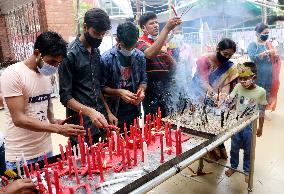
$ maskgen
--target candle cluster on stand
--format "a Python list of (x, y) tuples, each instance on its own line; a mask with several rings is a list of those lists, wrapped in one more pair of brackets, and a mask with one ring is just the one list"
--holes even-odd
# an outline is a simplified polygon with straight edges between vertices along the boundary
[[(72, 194), (76, 192), (79, 187), (85, 187), (87, 194), (91, 194), (91, 186), (97, 188), (107, 184), (114, 184), (127, 180), (117, 174), (118, 173), (124, 176), (141, 175), (141, 173), (135, 173), (135, 169), (130, 172), (125, 172), (140, 165), (145, 168), (149, 168), (149, 146), (154, 150), (160, 148), (160, 162), (165, 163), (165, 153), (169, 155), (173, 154), (173, 142), (175, 142), (175, 152), (178, 157), (182, 152), (181, 145), (182, 141), (180, 127), (173, 131), (169, 122), (162, 123), (162, 116), (159, 108), (157, 114), (153, 115), (148, 114), (145, 119), (143, 118), (142, 126), (139, 126), (139, 118), (135, 119), (128, 131), (125, 123), (124, 128), (124, 134), (120, 134), (120, 129), (110, 125), (106, 130), (106, 134), (107, 140), (93, 144), (92, 135), (90, 129), (87, 130), (88, 145), (84, 136), (77, 136), (78, 144), (72, 147), (70, 139), (65, 147), (59, 144), (60, 154), (60, 158), (57, 158), (57, 162), (50, 164), (46, 154), (44, 154), (44, 168), (40, 169), (38, 163), (27, 165), (24, 161), (23, 166), (24, 173), (27, 178), (31, 178), (35, 182), (40, 193)], [(106, 180), (104, 175), (107, 171), (116, 173), (115, 177), (120, 177), (116, 180)], [(76, 183), (76, 186), (69, 186), (61, 183), (63, 179)], [(82, 112), (80, 110), (80, 126), (84, 124)], [(88, 182), (82, 181), (81, 177), (87, 177)], [(19, 172), (21, 172), (18, 166)]]

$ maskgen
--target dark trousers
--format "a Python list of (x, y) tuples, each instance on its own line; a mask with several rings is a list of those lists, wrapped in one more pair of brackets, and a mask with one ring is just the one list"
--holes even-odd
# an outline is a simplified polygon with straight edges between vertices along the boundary
[(4, 142), (0, 148), (0, 175), (3, 176), (5, 171), (6, 171), (5, 155), (5, 153)]

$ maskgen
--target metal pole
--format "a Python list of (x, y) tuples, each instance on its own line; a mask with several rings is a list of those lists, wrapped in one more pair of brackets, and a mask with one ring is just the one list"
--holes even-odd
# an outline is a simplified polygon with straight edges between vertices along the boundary
[(257, 119), (253, 121), (252, 138), (251, 142), (250, 155), (250, 166), (249, 179), (248, 188), (248, 192), (252, 192), (253, 184), (254, 167), (255, 157), (255, 152), (256, 140), (257, 124), (258, 119)]
[(136, 194), (145, 193), (149, 191), (166, 180), (178, 173), (185, 168), (197, 160), (204, 156), (204, 155), (218, 146), (222, 143), (229, 139), (232, 135), (240, 131), (245, 127), (251, 123), (255, 121), (257, 121), (258, 116), (254, 115), (248, 120), (242, 123), (238, 126), (233, 127), (230, 132), (227, 133), (222, 136), (214, 142), (210, 144), (188, 158), (181, 162), (177, 165), (171, 168), (165, 172), (148, 182), (131, 192), (131, 194)]
[(77, 0), (77, 34), (80, 34), (80, 0)]

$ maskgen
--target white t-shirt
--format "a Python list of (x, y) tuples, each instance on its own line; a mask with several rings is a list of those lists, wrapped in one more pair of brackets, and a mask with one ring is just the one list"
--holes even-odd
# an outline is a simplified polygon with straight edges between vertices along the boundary
[[(49, 76), (45, 76), (30, 69), (22, 62), (19, 62), (8, 67), (1, 76), (2, 93), (4, 98), (9, 97), (20, 96), (24, 96), (25, 110), (25, 114), (30, 117), (36, 118), (43, 122), (47, 122), (47, 114), (48, 102), (52, 89), (50, 78)], [(45, 153), (52, 151), (51, 134), (44, 132), (35, 132), (27, 129), (16, 127), (13, 122), (7, 105), (4, 99), (6, 128), (5, 143), (5, 157), (7, 161), (14, 162), (16, 161), (16, 157), (20, 157), (22, 152), (27, 160), (35, 158), (44, 154)]]

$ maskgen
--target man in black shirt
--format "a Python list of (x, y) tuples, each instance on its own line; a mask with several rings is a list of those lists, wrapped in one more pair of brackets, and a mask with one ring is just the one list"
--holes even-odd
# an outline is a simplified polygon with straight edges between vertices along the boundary
[(132, 22), (126, 22), (117, 26), (117, 45), (102, 55), (102, 60), (104, 65), (103, 88), (104, 94), (108, 95), (107, 100), (109, 106), (112, 112), (118, 118), (118, 127), (123, 130), (124, 121), (129, 126), (136, 117), (140, 116), (140, 102), (144, 99), (147, 80), (146, 71), (146, 61), (143, 52), (135, 48), (139, 34), (138, 28)]
[[(105, 111), (100, 85), (102, 72), (101, 71), (101, 59), (98, 47), (100, 46), (102, 39), (111, 26), (109, 16), (102, 9), (94, 8), (87, 11), (84, 18), (84, 23), (83, 25), (84, 33), (79, 36), (69, 45), (67, 57), (63, 61), (59, 68), (60, 95), (60, 99), (63, 105), (67, 107), (67, 117), (72, 116), (69, 123), (78, 124), (80, 119), (78, 113), (80, 110), (83, 112), (84, 124), (85, 129), (91, 128), (91, 131), (94, 141), (97, 141), (99, 137), (103, 134), (98, 128), (105, 128), (108, 124), (104, 116), (101, 112)], [(72, 138), (72, 144), (76, 143), (76, 138)], [(88, 136), (86, 136), (86, 140), (88, 140)]]

